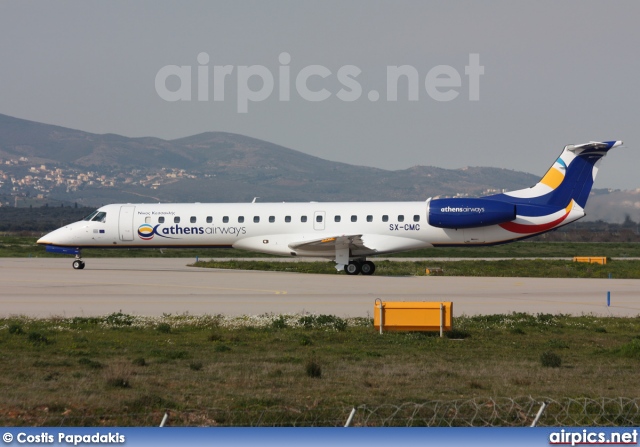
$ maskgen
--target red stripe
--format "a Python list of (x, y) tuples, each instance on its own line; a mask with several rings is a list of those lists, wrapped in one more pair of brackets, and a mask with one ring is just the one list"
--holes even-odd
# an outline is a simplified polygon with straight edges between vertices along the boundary
[(511, 232), (522, 234), (530, 234), (538, 232), (546, 231), (554, 227), (566, 219), (569, 214), (568, 211), (565, 215), (554, 221), (548, 223), (536, 225), (528, 225), (511, 222), (504, 223), (498, 225), (502, 228)]

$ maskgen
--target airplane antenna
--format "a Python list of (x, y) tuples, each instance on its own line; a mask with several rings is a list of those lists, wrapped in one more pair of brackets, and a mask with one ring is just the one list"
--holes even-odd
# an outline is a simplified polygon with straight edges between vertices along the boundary
[(260, 197), (254, 197), (251, 203), (256, 203), (256, 200)]

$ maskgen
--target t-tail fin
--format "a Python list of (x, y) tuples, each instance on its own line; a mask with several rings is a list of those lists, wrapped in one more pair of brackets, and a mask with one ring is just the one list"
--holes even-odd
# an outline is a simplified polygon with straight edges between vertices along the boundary
[(622, 141), (607, 141), (603, 142), (593, 142), (577, 145), (567, 145), (559, 157), (539, 182), (530, 188), (509, 192), (491, 197), (514, 203), (536, 205), (548, 205), (560, 207), (567, 207), (573, 201), (584, 209), (593, 185), (601, 159), (606, 155), (609, 150), (622, 145)]

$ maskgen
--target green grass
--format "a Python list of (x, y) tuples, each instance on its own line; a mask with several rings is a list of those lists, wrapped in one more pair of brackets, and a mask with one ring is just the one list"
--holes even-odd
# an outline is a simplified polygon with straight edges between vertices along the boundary
[[(166, 409), (172, 410), (171, 425), (253, 425), (266, 410), (280, 410), (291, 419), (280, 420), (279, 425), (287, 425), (307, 414), (321, 415), (364, 404), (371, 407), (438, 400), (533, 396), (555, 399), (567, 398), (636, 397), (640, 394), (639, 355), (640, 318), (513, 314), (454, 318), (454, 327), (465, 339), (439, 338), (434, 334), (413, 332), (378, 334), (369, 319), (344, 319), (333, 316), (264, 315), (259, 317), (173, 316), (147, 318), (118, 314), (101, 318), (33, 319), (16, 317), (0, 319), (0, 385), (4, 393), (0, 408), (0, 425), (97, 425), (112, 426), (157, 425)], [(550, 351), (562, 359), (543, 366)], [(170, 332), (157, 330), (168, 325)]]
[[(582, 263), (560, 260), (523, 260), (514, 259), (492, 261), (488, 260), (450, 261), (376, 261), (376, 276), (426, 276), (426, 269), (442, 268), (442, 276), (522, 277), (569, 278), (606, 278), (610, 277), (620, 279), (640, 279), (640, 261), (631, 261), (623, 260), (609, 261), (606, 265)], [(333, 262), (281, 262), (259, 261), (221, 261), (212, 260), (197, 262), (189, 265), (194, 267), (271, 271), (281, 271), (305, 273), (330, 274), (346, 274), (342, 272), (337, 272)]]
[[(560, 242), (523, 241), (513, 243), (487, 247), (445, 247), (419, 250), (389, 255), (389, 257), (405, 257), (432, 258), (451, 257), (455, 258), (534, 257), (564, 257), (587, 256), (624, 257), (640, 257), (640, 243), (628, 242)], [(88, 258), (103, 257), (182, 257), (186, 258), (249, 257), (274, 257), (269, 255), (234, 249), (120, 249), (87, 249), (83, 251), (83, 256)], [(44, 247), (36, 244), (37, 236), (28, 236), (11, 233), (0, 233), (0, 257), (56, 257), (61, 255), (47, 253)]]

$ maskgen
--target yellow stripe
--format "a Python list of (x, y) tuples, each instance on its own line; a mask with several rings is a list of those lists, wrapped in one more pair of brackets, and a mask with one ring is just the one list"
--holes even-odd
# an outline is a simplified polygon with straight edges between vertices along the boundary
[(566, 213), (569, 213), (571, 210), (573, 206), (574, 202), (573, 198), (567, 207), (566, 206), (566, 210), (565, 208)]
[(556, 189), (562, 182), (564, 178), (564, 174), (556, 168), (552, 167), (545, 175), (540, 182), (552, 188), (552, 189)]

